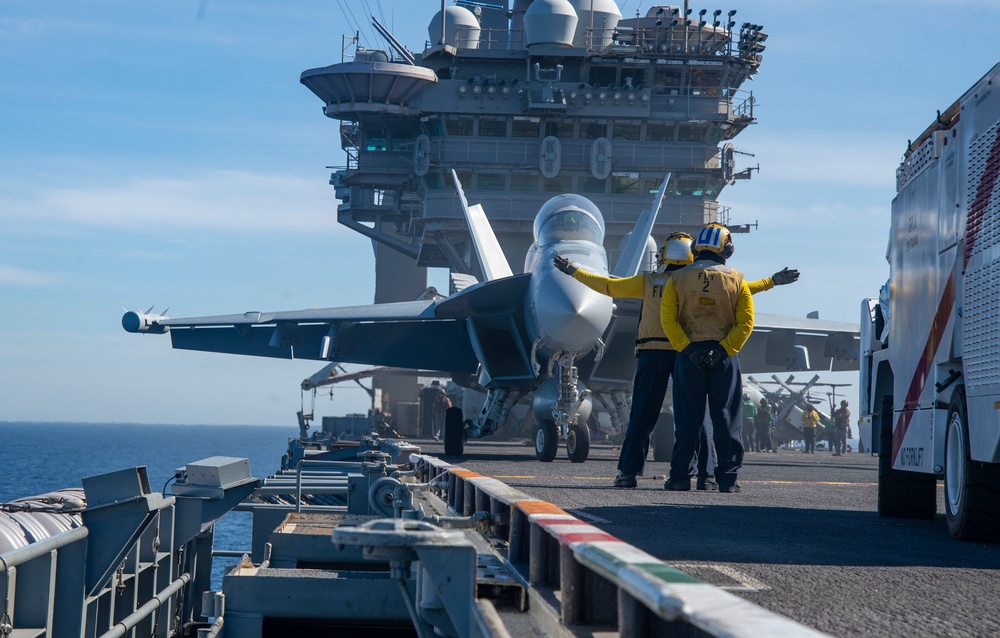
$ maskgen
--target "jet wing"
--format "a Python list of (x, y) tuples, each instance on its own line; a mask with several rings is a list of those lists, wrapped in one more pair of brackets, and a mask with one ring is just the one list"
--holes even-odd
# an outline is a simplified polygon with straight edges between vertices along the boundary
[[(524, 318), (524, 303), (530, 274), (477, 284), (446, 299), (278, 312), (249, 312), (241, 314), (176, 319), (157, 316), (152, 322), (143, 322), (144, 316), (122, 318), (125, 329), (135, 332), (170, 332), (173, 347), (178, 349), (291, 359), (305, 359), (435, 370), (457, 374), (474, 374), (483, 366), (492, 380), (507, 380), (533, 377)], [(129, 327), (149, 324), (149, 328), (133, 329)]]
[(822, 371), (851, 371), (859, 369), (860, 342), (860, 330), (857, 324), (757, 313), (753, 332), (739, 354), (741, 371), (745, 373), (759, 373), (803, 370)]
[[(795, 371), (858, 371), (860, 346), (859, 326), (855, 324), (757, 313), (753, 332), (739, 354), (741, 370), (743, 374)], [(606, 345), (603, 357), (597, 362), (589, 358), (579, 364), (580, 375), (594, 390), (629, 389), (635, 368), (634, 348), (641, 303), (634, 299), (616, 299), (615, 318), (604, 337)]]

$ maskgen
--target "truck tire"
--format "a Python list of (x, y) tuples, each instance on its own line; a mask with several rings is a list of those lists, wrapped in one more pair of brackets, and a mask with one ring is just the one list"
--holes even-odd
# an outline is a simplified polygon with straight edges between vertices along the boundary
[(675, 439), (673, 414), (667, 413), (661, 413), (658, 418), (653, 434), (653, 460), (657, 462), (669, 462), (671, 459)]
[(893, 413), (891, 396), (883, 399), (881, 412), (879, 416), (880, 434), (880, 449), (878, 463), (878, 514), (884, 517), (913, 518), (933, 518), (936, 514), (936, 475), (892, 469), (892, 435)]
[(546, 420), (536, 422), (533, 431), (533, 439), (536, 456), (541, 462), (551, 462), (555, 458), (558, 448), (558, 429), (554, 421), (546, 419)]
[(464, 422), (462, 409), (458, 407), (451, 407), (446, 410), (443, 435), (444, 441), (444, 454), (447, 456), (459, 456), (463, 454), (464, 450)]
[(568, 436), (566, 443), (566, 447), (569, 460), (574, 463), (582, 463), (586, 461), (589, 455), (590, 443), (590, 430), (586, 423), (580, 423), (577, 421), (570, 426)]
[(946, 517), (950, 533), (955, 539), (992, 542), (1000, 542), (1000, 465), (971, 460), (967, 408), (964, 387), (960, 386), (954, 392), (949, 406), (945, 450), (945, 476), (944, 485)]

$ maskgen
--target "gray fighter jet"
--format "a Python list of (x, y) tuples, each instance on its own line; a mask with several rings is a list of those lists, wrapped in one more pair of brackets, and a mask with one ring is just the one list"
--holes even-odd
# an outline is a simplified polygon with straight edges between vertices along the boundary
[[(474, 419), (464, 419), (459, 408), (449, 410), (444, 428), (445, 454), (461, 454), (465, 440), (485, 437), (503, 427), (516, 402), (530, 397), (534, 418), (533, 438), (536, 455), (541, 461), (553, 461), (562, 438), (571, 462), (585, 462), (590, 450), (589, 421), (602, 428), (591, 416), (595, 399), (611, 416), (610, 432), (621, 432), (628, 420), (636, 327), (640, 308), (637, 300), (611, 300), (556, 270), (552, 259), (557, 254), (594, 273), (609, 275), (608, 260), (603, 246), (605, 226), (601, 211), (587, 198), (573, 194), (558, 194), (540, 208), (534, 222), (534, 242), (529, 249), (523, 274), (514, 275), (480, 205), (469, 206), (456, 175), (452, 173), (486, 280), (443, 299), (334, 308), (173, 319), (149, 312), (127, 312), (121, 321), (126, 331), (140, 333), (170, 333), (173, 348), (254, 356), (307, 359), (441, 371), (451, 374), (460, 384), (487, 392), (483, 409)], [(740, 358), (744, 371), (758, 372), (821, 369), (858, 369), (858, 325), (758, 315), (756, 328)], [(646, 244), (669, 180), (664, 180), (651, 211), (642, 211), (612, 275), (634, 276), (648, 252)]]

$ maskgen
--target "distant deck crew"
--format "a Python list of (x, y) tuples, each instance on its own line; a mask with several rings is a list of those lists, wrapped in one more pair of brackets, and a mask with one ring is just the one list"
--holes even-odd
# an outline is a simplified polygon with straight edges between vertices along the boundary
[(847, 451), (847, 441), (850, 424), (851, 414), (849, 409), (847, 400), (842, 400), (839, 407), (833, 411), (834, 424), (832, 441), (833, 455), (838, 456), (846, 455)]
[(443, 431), (446, 413), (448, 409), (452, 407), (452, 402), (448, 396), (444, 387), (439, 387), (438, 391), (435, 395), (432, 403), (433, 437), (436, 441), (443, 436)]
[(743, 394), (743, 401), (742, 413), (743, 421), (743, 428), (742, 432), (744, 448), (745, 451), (758, 451), (755, 430), (755, 419), (757, 410), (757, 406), (748, 394)]
[(663, 487), (668, 490), (685, 491), (690, 489), (690, 466), (707, 406), (711, 420), (718, 461), (715, 476), (720, 492), (739, 492), (738, 478), (744, 452), (741, 430), (742, 390), (738, 353), (753, 330), (754, 310), (751, 292), (741, 273), (725, 264), (734, 249), (730, 231), (724, 225), (713, 223), (702, 228), (693, 244), (697, 259), (690, 265), (674, 273), (664, 290), (661, 306), (661, 322), (665, 334), (676, 351), (680, 353), (675, 362), (673, 393), (676, 438), (669, 476)]
[(820, 419), (818, 412), (810, 406), (801, 415), (802, 428), (805, 445), (803, 453), (815, 453), (816, 434)]
[(771, 405), (766, 398), (761, 398), (759, 407), (757, 409), (754, 421), (757, 439), (757, 448), (762, 452), (777, 452), (773, 440), (773, 418)]

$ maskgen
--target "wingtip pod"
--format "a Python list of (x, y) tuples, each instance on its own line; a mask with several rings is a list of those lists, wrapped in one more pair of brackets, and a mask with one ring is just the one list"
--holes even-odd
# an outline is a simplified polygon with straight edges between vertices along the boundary
[(134, 333), (144, 333), (161, 334), (167, 331), (167, 327), (160, 324), (159, 321), (168, 318), (161, 314), (152, 314), (148, 312), (134, 311), (127, 311), (122, 318), (122, 326), (127, 332)]

